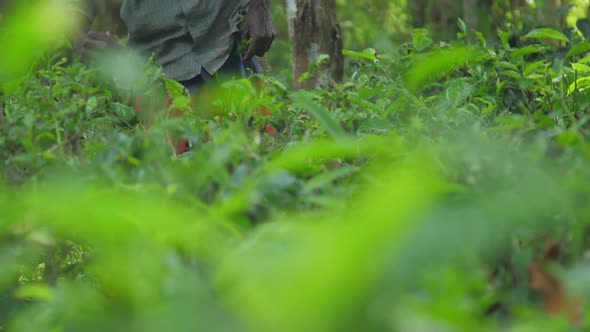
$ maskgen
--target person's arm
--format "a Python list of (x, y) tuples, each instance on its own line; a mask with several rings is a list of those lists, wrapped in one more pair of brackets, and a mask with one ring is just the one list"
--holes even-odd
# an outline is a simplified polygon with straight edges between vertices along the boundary
[(250, 43), (244, 58), (244, 61), (249, 61), (255, 56), (262, 57), (270, 48), (277, 34), (275, 26), (272, 19), (271, 8), (271, 0), (250, 0), (249, 8), (241, 28), (242, 29), (242, 33)]

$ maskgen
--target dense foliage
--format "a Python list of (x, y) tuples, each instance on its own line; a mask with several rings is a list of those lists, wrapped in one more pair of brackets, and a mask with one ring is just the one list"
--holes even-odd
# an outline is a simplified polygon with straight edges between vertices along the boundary
[[(572, 29), (541, 28), (517, 33), (500, 31), (495, 43), (458, 21), (459, 37), (452, 42), (434, 42), (426, 30), (414, 29), (411, 41), (390, 52), (347, 50), (347, 81), (321, 90), (293, 92), (276, 78), (262, 76), (223, 82), (192, 100), (175, 82), (166, 81), (154, 64), (143, 65), (129, 54), (110, 55), (89, 67), (71, 58), (68, 44), (42, 55), (31, 70), (14, 59), (32, 59), (37, 49), (22, 46), (13, 60), (1, 54), (2, 86), (0, 128), (0, 204), (0, 330), (29, 331), (553, 331), (589, 328), (581, 303), (590, 296), (588, 256), (590, 155), (589, 143), (590, 21), (582, 20)], [(15, 39), (6, 33), (0, 42), (13, 48), (25, 41), (43, 44), (32, 27)], [(175, 157), (170, 137), (191, 139), (191, 151)], [(183, 119), (171, 115), (177, 108), (186, 111)]]

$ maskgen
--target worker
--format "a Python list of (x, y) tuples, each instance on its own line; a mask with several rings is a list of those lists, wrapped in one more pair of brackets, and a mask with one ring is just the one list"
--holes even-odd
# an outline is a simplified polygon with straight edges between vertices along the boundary
[[(181, 83), (193, 93), (213, 75), (220, 73), (244, 74), (247, 66), (255, 70), (260, 70), (253, 60), (255, 56), (261, 57), (269, 50), (276, 35), (276, 30), (272, 19), (270, 0), (124, 0), (120, 11), (121, 17), (127, 28), (128, 34), (128, 46), (138, 50), (147, 56), (153, 55), (157, 64), (161, 65), (166, 76)], [(109, 32), (98, 32), (90, 31), (84, 33), (77, 44), (77, 49), (82, 56), (86, 57), (102, 50), (120, 46), (118, 39)], [(86, 26), (90, 26), (96, 14), (96, 1), (86, 0), (69, 0), (74, 2), (77, 8), (83, 12)], [(247, 46), (242, 54), (240, 46), (242, 42), (246, 42)]]
[[(271, 4), (269, 0), (124, 0), (120, 11), (121, 17), (127, 28), (128, 34), (128, 46), (138, 50), (146, 56), (154, 56), (156, 63), (161, 65), (166, 78), (178, 81), (194, 95), (214, 75), (220, 74), (245, 76), (246, 67), (256, 72), (262, 71), (255, 60), (255, 56), (262, 57), (270, 48), (276, 36), (276, 30), (271, 14)], [(80, 55), (85, 58), (109, 48), (117, 48), (121, 46), (118, 39), (109, 32), (88, 31), (83, 33), (76, 47)], [(91, 0), (73, 0), (74, 9), (83, 12), (84, 27), (91, 26), (96, 14), (97, 3)], [(190, 144), (185, 140), (174, 142), (177, 154), (185, 153)], [(239, 46), (245, 42), (247, 46), (243, 49)]]

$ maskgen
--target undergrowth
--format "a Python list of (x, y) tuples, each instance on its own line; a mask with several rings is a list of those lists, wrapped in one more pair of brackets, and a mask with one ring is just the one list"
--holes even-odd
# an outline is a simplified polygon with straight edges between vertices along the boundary
[[(590, 294), (588, 279), (589, 166), (588, 119), (590, 72), (587, 35), (581, 30), (538, 29), (511, 41), (507, 33), (500, 32), (497, 44), (490, 44), (478, 34), (466, 30), (452, 43), (434, 43), (423, 30), (415, 30), (413, 41), (391, 54), (348, 51), (347, 81), (323, 89), (294, 92), (272, 77), (261, 76), (221, 82), (193, 100), (174, 82), (166, 81), (152, 63), (129, 74), (127, 65), (85, 66), (61, 51), (47, 52), (24, 79), (4, 86), (0, 124), (0, 167), (4, 184), (0, 196), (0, 329), (15, 331), (481, 331), (545, 331), (587, 327), (587, 316), (579, 316), (577, 302)], [(173, 137), (191, 140), (191, 151), (179, 156), (174, 155)], [(171, 116), (178, 109), (185, 111), (183, 117)]]

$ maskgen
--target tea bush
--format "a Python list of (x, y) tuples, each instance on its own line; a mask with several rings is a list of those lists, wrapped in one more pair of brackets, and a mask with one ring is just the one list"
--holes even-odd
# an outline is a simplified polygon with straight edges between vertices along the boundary
[[(346, 51), (349, 69), (346, 81), (321, 90), (293, 92), (276, 78), (261, 76), (223, 82), (192, 101), (175, 82), (166, 81), (153, 63), (130, 71), (131, 61), (117, 64), (110, 58), (95, 66), (84, 66), (69, 56), (68, 46), (43, 54), (22, 80), (3, 80), (0, 150), (3, 186), (0, 192), (0, 329), (15, 331), (375, 331), (554, 331), (588, 328), (581, 304), (590, 292), (587, 275), (589, 200), (588, 89), (590, 78), (588, 35), (581, 29), (564, 33), (544, 27), (515, 37), (501, 31), (496, 45), (467, 29), (452, 43), (434, 43), (425, 31), (414, 30), (413, 40), (392, 53)], [(193, 142), (190, 151), (176, 158), (170, 136), (186, 138)], [(182, 118), (171, 116), (173, 109), (185, 110)], [(270, 110), (270, 116), (260, 115), (261, 107)]]

